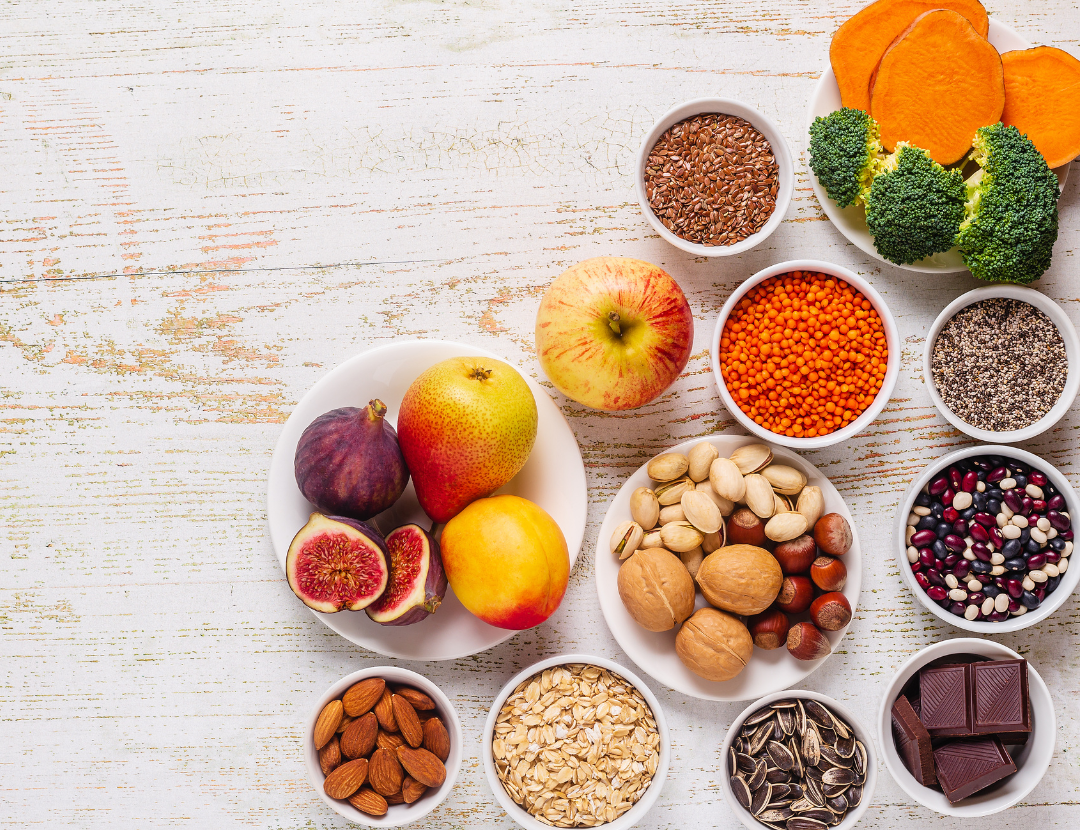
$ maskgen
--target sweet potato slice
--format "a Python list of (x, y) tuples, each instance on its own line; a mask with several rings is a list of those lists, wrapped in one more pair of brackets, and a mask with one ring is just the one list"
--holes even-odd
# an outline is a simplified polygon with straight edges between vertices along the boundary
[(910, 26), (919, 15), (934, 9), (951, 9), (963, 15), (982, 36), (987, 36), (989, 26), (987, 12), (978, 0), (877, 0), (864, 8), (842, 24), (834, 35), (830, 47), (830, 60), (840, 91), (843, 106), (869, 111), (870, 103), (869, 91), (871, 76), (885, 52), (895, 39)]
[(1051, 168), (1063, 165), (1080, 156), (1080, 61), (1065, 51), (1053, 47), (1039, 46), (1031, 49), (1007, 52), (1001, 55), (1004, 70), (1005, 104), (1001, 119), (1005, 125), (1014, 125), (1034, 143)]
[(1005, 98), (1001, 57), (995, 48), (958, 12), (939, 9), (922, 14), (886, 51), (871, 82), (871, 114), (880, 124), (882, 144), (891, 152), (899, 141), (905, 141), (924, 149), (942, 166), (959, 161), (969, 151), (976, 129), (1000, 121)]

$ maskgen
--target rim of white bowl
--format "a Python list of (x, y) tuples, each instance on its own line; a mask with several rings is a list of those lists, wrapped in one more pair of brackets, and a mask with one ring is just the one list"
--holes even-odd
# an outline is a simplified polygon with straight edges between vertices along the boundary
[[(1070, 409), (1080, 391), (1080, 339), (1073, 324), (1060, 305), (1038, 290), (1018, 285), (996, 285), (977, 288), (963, 294), (945, 307), (932, 324), (925, 339), (923, 355), (923, 378), (933, 403), (941, 415), (960, 431), (980, 441), (999, 443), (1013, 443), (1032, 439), (1054, 426)], [(1065, 387), (1056, 403), (1042, 418), (1025, 428), (998, 432), (983, 429), (967, 423), (952, 412), (942, 399), (933, 380), (931, 366), (933, 350), (938, 336), (944, 325), (962, 309), (977, 302), (994, 298), (1007, 298), (1029, 303), (1045, 313), (1057, 327), (1065, 346), (1068, 364)]]
[[(751, 249), (769, 237), (781, 223), (789, 208), (794, 182), (793, 158), (786, 140), (775, 123), (753, 107), (735, 99), (703, 96), (675, 106), (662, 116), (645, 136), (637, 154), (635, 189), (643, 214), (652, 227), (664, 240), (686, 252), (699, 256), (716, 257), (737, 255)], [(744, 118), (769, 141), (778, 166), (778, 187), (774, 210), (762, 229), (738, 243), (728, 246), (706, 246), (683, 239), (666, 228), (655, 215), (647, 199), (644, 182), (644, 173), (649, 153), (661, 136), (673, 125), (696, 115), (714, 113), (730, 115)]]
[(485, 773), (489, 787), (497, 800), (510, 817), (526, 830), (550, 830), (550, 826), (535, 819), (513, 800), (505, 790), (496, 772), (492, 750), (492, 740), (496, 721), (505, 700), (521, 682), (553, 666), (578, 663), (598, 666), (618, 675), (631, 684), (642, 695), (652, 712), (659, 736), (660, 759), (655, 773), (646, 792), (631, 809), (613, 821), (597, 826), (606, 830), (626, 830), (641, 820), (658, 798), (667, 774), (670, 759), (669, 730), (659, 701), (642, 679), (631, 670), (609, 659), (592, 655), (576, 653), (556, 655), (539, 661), (520, 671), (505, 684), (493, 701), (483, 732), (481, 749)]
[[(900, 350), (899, 335), (895, 320), (886, 302), (868, 281), (844, 267), (823, 261), (806, 259), (782, 262), (759, 271), (741, 284), (729, 297), (719, 313), (710, 344), (710, 359), (715, 381), (724, 405), (741, 426), (760, 438), (797, 450), (817, 449), (843, 442), (866, 429), (875, 419), (890, 399), (898, 377), (900, 362)], [(751, 289), (767, 279), (791, 271), (818, 271), (848, 282), (870, 301), (882, 322), (889, 352), (885, 377), (882, 386), (872, 403), (849, 425), (828, 435), (809, 438), (798, 438), (777, 434), (762, 427), (749, 418), (733, 400), (724, 382), (719, 361), (719, 346), (725, 324), (733, 308)]]
[(867, 766), (866, 779), (863, 786), (863, 796), (858, 806), (846, 815), (843, 821), (835, 826), (835, 830), (848, 830), (859, 821), (868, 808), (876, 787), (878, 770), (878, 754), (871, 731), (866, 729), (847, 706), (828, 696), (814, 691), (788, 689), (764, 696), (744, 709), (732, 723), (725, 737), (721, 750), (722, 780), (722, 793), (729, 807), (749, 830), (761, 830), (762, 824), (735, 800), (730, 785), (726, 767), (730, 749), (737, 737), (743, 722), (752, 714), (778, 700), (791, 699), (815, 700), (830, 707), (852, 727), (857, 737), (867, 748)]
[(1049, 689), (1034, 667), (1029, 664), (1029, 700), (1033, 689), (1051, 703), (1049, 707), (1036, 710), (1034, 728), (1042, 734), (1043, 727), (1047, 727), (1050, 738), (1049, 752), (1044, 759), (1027, 758), (1022, 769), (1028, 769), (1028, 764), (1034, 762), (1033, 770), (1038, 770), (1029, 786), (997, 805), (989, 806), (974, 803), (958, 805), (934, 803), (926, 797), (929, 792), (941, 797), (940, 792), (919, 785), (900, 759), (896, 752), (891, 732), (891, 708), (900, 691), (921, 667), (936, 659), (952, 654), (969, 653), (997, 659), (1016, 659), (1022, 656), (1008, 648), (991, 640), (961, 637), (942, 641), (926, 647), (910, 657), (899, 667), (889, 683), (879, 705), (877, 732), (881, 755), (892, 777), (908, 795), (920, 804), (940, 814), (958, 817), (979, 817), (995, 814), (1011, 807), (1029, 795), (1043, 778), (1052, 759), (1056, 741), (1056, 718)]
[[(321, 695), (305, 721), (303, 739), (305, 761), (310, 783), (318, 794), (337, 814), (354, 823), (372, 827), (395, 827), (417, 821), (430, 813), (444, 801), (452, 790), (459, 774), (463, 755), (463, 736), (461, 724), (455, 709), (443, 691), (429, 679), (413, 671), (395, 666), (375, 666), (359, 670), (339, 679)], [(450, 738), (450, 753), (445, 763), (447, 779), (434, 793), (427, 794), (412, 804), (391, 805), (385, 815), (379, 818), (362, 813), (347, 802), (328, 798), (323, 789), (324, 778), (318, 760), (318, 754), (311, 739), (316, 721), (323, 707), (333, 699), (341, 696), (353, 684), (368, 677), (382, 677), (392, 682), (416, 687), (434, 699), (437, 713), (442, 716)]]
[(915, 499), (923, 487), (944, 469), (959, 460), (980, 455), (996, 455), (1012, 457), (1042, 471), (1065, 499), (1070, 516), (1080, 515), (1080, 502), (1068, 481), (1056, 467), (1041, 457), (1015, 447), (983, 444), (954, 451), (931, 464), (913, 481), (901, 501), (895, 520), (894, 539), (897, 563), (908, 587), (925, 607), (940, 619), (966, 631), (983, 634), (998, 634), (1016, 631), (1035, 625), (1054, 613), (1072, 595), (1080, 578), (1080, 567), (1068, 569), (1062, 577), (1057, 589), (1036, 610), (998, 622), (982, 621), (971, 621), (953, 614), (937, 605), (916, 582), (907, 559), (906, 526)]

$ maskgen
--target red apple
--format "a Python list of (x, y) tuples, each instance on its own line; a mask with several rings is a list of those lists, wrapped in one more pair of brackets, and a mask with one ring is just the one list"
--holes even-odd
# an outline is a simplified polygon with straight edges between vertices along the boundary
[(554, 280), (543, 297), (536, 320), (536, 346), (540, 363), (548, 377), (565, 396), (592, 408), (611, 411), (637, 408), (658, 397), (679, 375), (688, 362), (693, 342), (693, 317), (685, 296), (674, 279), (660, 268), (640, 260), (615, 257), (598, 257), (576, 264)]

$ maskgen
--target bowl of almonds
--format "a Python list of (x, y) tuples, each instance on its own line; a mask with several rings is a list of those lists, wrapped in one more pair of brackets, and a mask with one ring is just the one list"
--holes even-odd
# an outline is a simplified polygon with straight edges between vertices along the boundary
[(516, 822), (527, 830), (545, 830), (550, 827), (603, 827), (609, 830), (624, 830), (638, 823), (658, 798), (669, 765), (669, 734), (656, 697), (636, 675), (610, 660), (586, 655), (557, 655), (530, 666), (511, 679), (495, 699), (485, 726), (482, 748), (486, 778), (497, 800)]
[(794, 173), (792, 157), (782, 134), (773, 122), (752, 107), (730, 98), (700, 98), (678, 105), (661, 117), (643, 140), (637, 159), (637, 195), (646, 218), (663, 240), (694, 255), (716, 257), (743, 253), (766, 239), (780, 225), (793, 193)]
[(336, 813), (355, 823), (376, 827), (394, 827), (426, 816), (446, 798), (455, 783), (462, 759), (462, 734), (459, 719), (446, 695), (429, 680), (414, 672), (388, 665), (360, 670), (339, 680), (322, 696), (306, 723), (305, 755), (310, 783)]

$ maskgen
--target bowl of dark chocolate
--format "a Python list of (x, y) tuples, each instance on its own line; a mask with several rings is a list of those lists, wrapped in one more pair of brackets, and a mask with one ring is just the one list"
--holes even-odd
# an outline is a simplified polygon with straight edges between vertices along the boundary
[[(962, 449), (933, 462), (915, 479), (899, 504), (894, 535), (897, 563), (906, 583), (921, 603), (942, 620), (972, 633), (995, 634), (1014, 631), (1040, 623), (1064, 604), (1080, 582), (1080, 568), (1068, 568), (1074, 543), (1071, 516), (1080, 516), (1080, 502), (1065, 476), (1046, 460), (1018, 448), (984, 445)], [(1023, 502), (1015, 513), (1008, 505), (1019, 499)], [(1000, 612), (988, 607), (996, 602), (1002, 603)], [(928, 544), (920, 536), (936, 537)]]
[(1005, 646), (983, 639), (961, 638), (930, 645), (907, 660), (899, 669), (884, 694), (879, 711), (878, 742), (887, 768), (904, 791), (919, 803), (944, 815), (963, 817), (987, 816), (1007, 809), (1028, 796), (1048, 769), (1055, 747), (1056, 717), (1049, 691), (1035, 668)]

